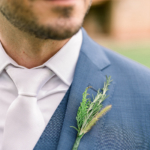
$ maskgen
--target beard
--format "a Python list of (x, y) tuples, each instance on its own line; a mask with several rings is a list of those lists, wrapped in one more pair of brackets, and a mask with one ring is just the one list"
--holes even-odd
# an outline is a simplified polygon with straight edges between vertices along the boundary
[[(70, 25), (68, 22), (71, 18), (72, 13), (74, 9), (73, 7), (56, 7), (52, 9), (53, 12), (58, 14), (60, 15), (55, 23), (55, 26), (54, 24), (44, 25), (40, 25), (38, 22), (38, 17), (35, 16), (31, 10), (33, 9), (26, 8), (20, 3), (22, 2), (13, 2), (13, 3), (9, 5), (7, 4), (0, 6), (0, 11), (5, 18), (14, 26), (20, 30), (29, 34), (30, 35), (40, 39), (48, 40), (46, 39), (59, 40), (63, 40), (71, 37), (78, 32), (78, 31), (82, 26), (84, 18), (81, 20), (80, 23), (74, 25)], [(87, 13), (90, 7), (91, 6), (89, 6), (84, 17)], [(13, 4), (13, 8), (12, 6)]]

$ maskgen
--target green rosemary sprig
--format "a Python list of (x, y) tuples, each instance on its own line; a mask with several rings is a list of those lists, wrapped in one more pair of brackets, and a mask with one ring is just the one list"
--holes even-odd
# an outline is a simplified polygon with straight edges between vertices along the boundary
[(107, 77), (106, 75), (106, 82), (104, 82), (104, 88), (103, 86), (102, 91), (101, 93), (99, 89), (95, 98), (94, 97), (92, 102), (89, 98), (87, 98), (88, 93), (87, 92), (89, 88), (91, 88), (92, 87), (87, 87), (84, 92), (83, 94), (83, 98), (77, 113), (77, 118), (76, 116), (77, 124), (77, 128), (72, 126), (71, 127), (77, 130), (77, 137), (72, 150), (77, 150), (81, 139), (84, 135), (85, 134), (95, 125), (98, 120), (110, 110), (112, 106), (110, 105), (109, 105), (102, 109), (102, 105), (101, 103), (109, 96), (106, 96), (106, 92), (108, 91), (108, 87), (110, 84), (111, 80), (111, 76)]

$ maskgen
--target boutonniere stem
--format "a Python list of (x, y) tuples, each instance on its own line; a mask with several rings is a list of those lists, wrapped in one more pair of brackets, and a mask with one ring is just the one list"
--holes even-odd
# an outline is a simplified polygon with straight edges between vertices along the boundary
[(77, 130), (77, 137), (73, 147), (72, 150), (77, 150), (79, 146), (80, 142), (80, 141), (84, 135), (85, 134), (89, 131), (90, 131), (93, 126), (95, 125), (98, 120), (110, 110), (112, 106), (110, 105), (109, 105), (104, 108), (101, 107), (103, 107), (101, 103), (109, 96), (106, 96), (106, 92), (108, 91), (108, 85), (109, 87), (111, 80), (112, 82), (111, 77), (107, 77), (106, 75), (106, 82), (104, 84), (104, 88), (103, 86), (102, 91), (101, 93), (99, 89), (95, 98), (94, 97), (92, 102), (89, 98), (87, 98), (88, 93), (87, 92), (89, 88), (91, 88), (92, 87), (87, 87), (84, 92), (83, 94), (83, 98), (77, 113), (77, 118), (76, 116), (77, 124), (77, 128), (72, 126), (71, 127)]

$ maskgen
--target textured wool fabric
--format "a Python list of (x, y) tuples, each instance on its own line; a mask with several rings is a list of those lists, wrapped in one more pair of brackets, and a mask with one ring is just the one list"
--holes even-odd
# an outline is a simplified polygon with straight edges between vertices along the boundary
[[(112, 105), (112, 109), (98, 121), (94, 127), (87, 133), (83, 137), (80, 142), (78, 150), (150, 150), (150, 70), (147, 68), (131, 60), (120, 55), (101, 46), (96, 43), (88, 36), (83, 29), (83, 41), (75, 73), (73, 82), (71, 88), (66, 112), (60, 138), (58, 145), (57, 150), (71, 150), (75, 141), (77, 135), (77, 131), (69, 127), (72, 126), (76, 126), (76, 116), (78, 108), (82, 100), (82, 94), (87, 86), (91, 86), (97, 90), (102, 89), (106, 80), (106, 75), (111, 77), (113, 81), (112, 82), (106, 94), (110, 96), (103, 102), (103, 106)], [(88, 91), (89, 95), (87, 96), (92, 99), (92, 95), (96, 95), (95, 90), (90, 89)]]

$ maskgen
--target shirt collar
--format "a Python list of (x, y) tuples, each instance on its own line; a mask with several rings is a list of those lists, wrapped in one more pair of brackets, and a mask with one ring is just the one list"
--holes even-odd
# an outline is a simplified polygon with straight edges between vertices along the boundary
[(46, 66), (52, 70), (60, 79), (68, 85), (70, 85), (72, 82), (74, 74), (75, 69), (79, 55), (82, 42), (82, 33), (81, 29), (64, 45), (53, 57), (52, 57), (45, 63), (45, 67)]
[[(35, 67), (36, 68), (42, 67), (45, 66), (47, 67), (55, 73), (63, 82), (69, 86), (72, 82), (76, 65), (79, 55), (82, 42), (82, 33), (81, 28), (63, 47), (52, 57), (46, 62), (43, 65)], [(4, 70), (7, 65), (12, 64), (15, 66), (19, 67), (24, 68), (24, 67), (17, 64), (5, 51), (0, 42), (0, 73)]]

